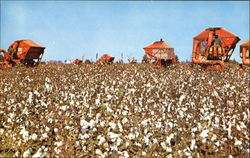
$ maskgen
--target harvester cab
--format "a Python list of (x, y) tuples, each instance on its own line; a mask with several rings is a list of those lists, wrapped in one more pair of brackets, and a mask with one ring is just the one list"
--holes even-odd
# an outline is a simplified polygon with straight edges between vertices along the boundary
[(0, 50), (3, 54), (4, 55), (0, 55), (0, 61), (0, 65), (2, 68), (11, 67), (19, 63), (21, 63), (27, 66), (34, 66), (38, 64), (40, 62), (44, 52), (45, 47), (43, 47), (30, 40), (18, 40), (16, 41), (10, 45), (7, 52), (5, 50), (1, 49)]
[(167, 43), (161, 39), (159, 40), (161, 41), (157, 41), (152, 44), (149, 45), (143, 48), (146, 54), (147, 58), (147, 60), (150, 60), (148, 61), (156, 66), (166, 66), (173, 63), (176, 63), (176, 57), (174, 53), (174, 48), (172, 47)]
[(97, 63), (105, 64), (109, 64), (113, 63), (113, 62), (115, 58), (114, 56), (107, 54), (102, 55), (98, 60)]
[(240, 38), (221, 27), (212, 27), (206, 29), (198, 35), (193, 38), (193, 46), (192, 61), (193, 63), (202, 65), (205, 69), (205, 71), (213, 70), (220, 71), (224, 68), (226, 67), (225, 62), (228, 62), (236, 46), (236, 45), (240, 40)]

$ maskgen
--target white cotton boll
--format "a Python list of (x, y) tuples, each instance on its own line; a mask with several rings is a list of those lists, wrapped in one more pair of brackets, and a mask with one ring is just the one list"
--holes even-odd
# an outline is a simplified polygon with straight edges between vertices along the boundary
[(160, 144), (164, 150), (165, 149), (167, 148), (167, 147), (165, 142), (161, 142)]
[(88, 126), (92, 127), (90, 128), (94, 127), (95, 123), (96, 125), (96, 121), (94, 120), (90, 120), (90, 123), (89, 121)]
[(107, 107), (106, 111), (107, 109), (107, 112), (113, 113), (113, 110), (109, 107)]
[(111, 95), (107, 95), (107, 99), (109, 100), (113, 98), (112, 97)]
[(148, 145), (149, 143), (149, 137), (148, 136), (144, 136), (143, 139), (144, 143)]
[(34, 158), (43, 157), (42, 150), (40, 147), (37, 152), (33, 155), (31, 156)]
[(206, 138), (208, 135), (209, 130), (203, 130), (200, 135), (202, 138)]
[(161, 122), (157, 122), (156, 124), (156, 128), (161, 128), (162, 127), (162, 123)]
[(101, 121), (103, 122), (100, 122), (100, 124), (103, 128), (105, 125), (105, 121)]
[(168, 145), (171, 145), (171, 139), (174, 138), (174, 134), (172, 133), (166, 138), (166, 143), (167, 141)]
[(113, 130), (116, 128), (116, 124), (112, 122), (110, 122), (109, 125)]
[(240, 128), (242, 129), (243, 128), (247, 128), (245, 124), (242, 122), (240, 122)]
[(117, 146), (120, 146), (122, 144), (123, 140), (122, 139), (118, 137), (116, 143)]
[(79, 137), (80, 139), (85, 140), (83, 139), (88, 139), (90, 136), (87, 134), (83, 134), (85, 135), (80, 134)]
[(26, 128), (24, 128), (20, 131), (20, 135), (21, 134), (23, 139), (26, 140), (27, 140), (28, 136), (29, 136), (29, 132), (24, 129)]
[(236, 128), (238, 131), (241, 131), (241, 128), (237, 123)]
[(110, 131), (107, 135), (109, 136), (112, 142), (113, 142), (120, 136), (118, 134), (111, 132)]
[(122, 115), (125, 115), (125, 117), (128, 113), (125, 109), (123, 112), (122, 110)]
[(220, 142), (218, 140), (215, 144), (216, 146), (220, 146)]
[(42, 138), (48, 138), (48, 137), (47, 133), (43, 133), (45, 134), (42, 134)]
[(67, 106), (65, 105), (66, 106), (61, 106), (61, 108), (60, 109), (64, 111), (68, 110), (67, 109)]
[(144, 120), (140, 123), (144, 126), (147, 126), (148, 122), (148, 120)]
[(238, 140), (236, 140), (234, 144), (236, 146), (238, 146), (242, 145), (242, 142)]
[(135, 139), (135, 135), (131, 133), (128, 133), (130, 134), (126, 137), (131, 140), (131, 139)]
[(175, 127), (173, 126), (175, 125), (171, 122), (168, 122), (168, 126), (171, 128)]
[(89, 122), (88, 122), (85, 120), (80, 120), (80, 126), (83, 126), (81, 127), (87, 128), (89, 126)]
[(99, 145), (103, 144), (106, 140), (105, 137), (100, 136), (102, 137), (98, 138), (99, 140), (98, 145)]
[(57, 145), (55, 146), (59, 147), (63, 145), (63, 142), (61, 141), (59, 142), (55, 142), (54, 145)]
[(130, 157), (127, 151), (123, 151), (122, 154), (124, 157), (125, 158), (129, 158)]
[(128, 122), (128, 119), (126, 117), (122, 119), (122, 124), (124, 124)]
[(100, 103), (100, 99), (97, 98), (95, 101), (95, 105), (99, 105)]
[(32, 134), (31, 137), (32, 140), (36, 140), (37, 138), (37, 134)]
[(229, 126), (227, 130), (228, 132), (228, 138), (232, 139), (231, 132), (231, 122), (227, 123), (229, 124)]
[(96, 149), (95, 153), (98, 155), (102, 155), (102, 151), (98, 149)]
[(50, 128), (46, 126), (45, 129), (45, 131), (49, 132), (50, 130)]
[(142, 153), (142, 156), (146, 156), (148, 154), (146, 152), (142, 151), (141, 155)]
[(216, 134), (215, 136), (214, 134), (211, 139), (213, 141), (215, 141), (217, 138)]
[(71, 129), (71, 128), (72, 127), (68, 126), (63, 127), (68, 130)]
[(187, 156), (191, 156), (191, 153), (187, 152), (185, 152), (186, 157)]
[(29, 149), (27, 150), (23, 153), (23, 157), (25, 157), (25, 158), (30, 156), (31, 154), (30, 150)]
[(80, 146), (80, 142), (78, 141), (76, 141), (74, 145), (76, 147)]
[(123, 132), (123, 128), (120, 122), (118, 124), (119, 131), (122, 132)]
[(172, 152), (172, 148), (170, 147), (166, 147), (165, 151), (166, 149), (166, 152)]
[(182, 104), (183, 100), (187, 97), (185, 95), (181, 95), (179, 99), (179, 104)]
[(0, 135), (3, 135), (4, 131), (4, 129), (0, 128)]
[(54, 132), (57, 133), (58, 132), (58, 128), (54, 128)]
[(118, 150), (117, 146), (113, 145), (111, 145), (110, 148), (111, 151), (117, 151)]
[(54, 150), (56, 154), (58, 154), (62, 151), (60, 149), (56, 147)]
[(53, 122), (52, 118), (48, 118), (48, 123), (52, 123)]
[(190, 149), (193, 150), (194, 150), (196, 142), (196, 140), (194, 139), (192, 139)]

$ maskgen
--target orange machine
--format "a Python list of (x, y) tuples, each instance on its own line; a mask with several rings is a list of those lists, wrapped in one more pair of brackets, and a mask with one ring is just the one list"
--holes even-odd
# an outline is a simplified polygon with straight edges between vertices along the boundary
[(246, 41), (240, 45), (240, 56), (242, 59), (243, 66), (244, 65), (250, 66), (250, 55), (249, 51), (250, 53), (250, 49), (249, 44), (250, 46), (250, 40), (248, 40)]
[(74, 59), (72, 63), (77, 65), (82, 63), (83, 61), (80, 59), (75, 59), (75, 61)]
[(172, 63), (176, 63), (176, 57), (174, 53), (174, 48), (169, 45), (169, 44), (165, 42), (161, 39), (159, 40), (161, 41), (157, 41), (152, 44), (149, 45), (143, 48), (144, 49), (146, 54), (147, 54), (148, 58), (152, 64), (152, 59), (153, 61), (153, 63), (157, 66), (165, 66)]
[[(30, 40), (17, 40), (9, 46), (8, 51), (6, 51), (2, 49), (0, 49), (0, 68), (12, 67), (13, 66), (16, 64), (21, 63), (28, 66), (33, 66), (38, 65), (43, 55), (45, 47), (41, 47), (43, 46), (37, 44)], [(4, 54), (2, 55), (1, 56), (1, 51)]]
[(236, 46), (236, 45), (240, 40), (240, 38), (221, 27), (211, 27), (206, 29), (198, 35), (193, 38), (193, 45), (192, 62), (196, 64), (200, 64), (205, 67), (205, 71), (214, 70), (223, 70), (224, 67), (225, 69), (225, 62), (229, 61), (230, 58)]
[(115, 57), (111, 55), (107, 54), (102, 55), (98, 60), (97, 63), (106, 64), (111, 64), (114, 60)]

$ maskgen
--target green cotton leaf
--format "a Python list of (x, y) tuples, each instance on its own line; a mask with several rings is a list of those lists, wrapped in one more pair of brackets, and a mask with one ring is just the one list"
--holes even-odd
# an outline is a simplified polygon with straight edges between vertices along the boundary
[(96, 140), (92, 142), (93, 144), (98, 145), (99, 142)]
[(104, 110), (108, 109), (107, 108), (104, 104), (100, 104), (99, 107)]
[(126, 92), (126, 90), (122, 88), (121, 88), (118, 90), (117, 91), (120, 95), (124, 95)]

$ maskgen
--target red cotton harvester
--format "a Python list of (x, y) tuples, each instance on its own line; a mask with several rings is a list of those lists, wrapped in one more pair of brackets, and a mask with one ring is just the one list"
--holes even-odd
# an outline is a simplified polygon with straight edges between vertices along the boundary
[(224, 68), (226, 67), (225, 62), (228, 62), (235, 48), (237, 43), (241, 40), (240, 39), (239, 37), (221, 27), (211, 27), (206, 29), (198, 35), (193, 38), (193, 44), (192, 61), (193, 63), (202, 65), (205, 69), (205, 71), (213, 70), (220, 71)]
[(76, 59), (71, 62), (74, 64), (78, 65), (84, 62), (80, 59)]
[[(152, 44), (149, 45), (143, 48), (146, 54), (147, 54), (147, 58), (151, 61), (149, 62), (152, 63), (157, 66), (166, 66), (173, 63), (176, 63), (176, 57), (174, 53), (174, 48), (172, 47), (167, 43), (161, 39), (159, 40), (161, 41), (157, 41)], [(152, 61), (153, 59), (153, 63)]]
[(110, 64), (114, 61), (115, 57), (111, 55), (107, 54), (102, 55), (98, 60), (97, 63), (106, 64)]
[(2, 49), (0, 49), (0, 68), (4, 68), (11, 67), (15, 65), (20, 63), (25, 65), (28, 66), (34, 66), (39, 64), (43, 55), (45, 47), (41, 47), (43, 46), (37, 44), (30, 40), (17, 40), (9, 46), (8, 51), (6, 51)]
[(250, 50), (250, 46), (249, 48), (250, 44), (250, 40), (248, 40), (246, 41), (240, 45), (240, 56), (242, 59), (243, 66), (244, 65), (250, 66), (250, 52), (249, 54)]
[(240, 72), (243, 72), (244, 70), (243, 65), (245, 65), (249, 67), (250, 65), (250, 52), (249, 54), (250, 49), (249, 44), (250, 46), (250, 40), (248, 40), (246, 41), (240, 45), (240, 56), (242, 59), (242, 64), (239, 64), (240, 68), (239, 69)]

